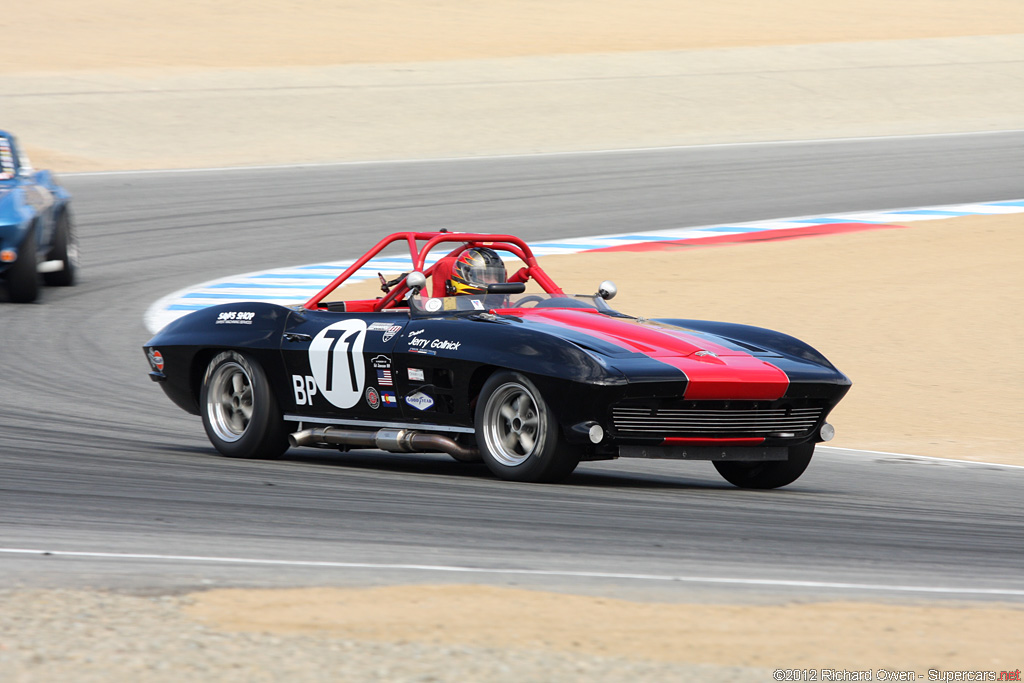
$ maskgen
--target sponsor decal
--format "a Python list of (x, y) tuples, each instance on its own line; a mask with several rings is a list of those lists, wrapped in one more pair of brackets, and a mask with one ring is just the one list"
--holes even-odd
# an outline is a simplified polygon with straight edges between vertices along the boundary
[(316, 381), (313, 376), (293, 375), (291, 376), (296, 405), (300, 406), (313, 404), (313, 398), (317, 393)]
[(408, 375), (408, 379), (412, 381), (419, 382), (425, 381), (425, 374), (423, 370), (418, 368), (411, 368), (411, 367), (407, 369)]
[(442, 302), (441, 299), (435, 298), (431, 298), (425, 303), (424, 307), (426, 311), (431, 312), (436, 312), (440, 310), (442, 306)]
[(363, 395), (366, 384), (366, 367), (363, 351), (367, 328), (365, 321), (358, 319), (349, 319), (334, 323), (322, 329), (310, 343), (308, 352), (310, 366), (318, 392), (336, 407), (346, 409), (355, 406)]
[(365, 395), (367, 404), (374, 410), (379, 409), (381, 402), (380, 395), (375, 387), (371, 386), (366, 389)]
[(471, 303), (475, 310), (485, 310), (485, 305), (480, 301), (472, 298)]
[(255, 312), (243, 311), (224, 311), (219, 314), (216, 324), (251, 324), (255, 316)]
[(150, 349), (149, 354), (149, 358), (152, 366), (158, 371), (162, 371), (164, 368), (164, 360), (162, 354), (158, 350), (154, 349)]
[(384, 355), (379, 355), (371, 359), (371, 366), (375, 369), (377, 378), (377, 383), (382, 386), (393, 386), (393, 381), (391, 367), (391, 359)]
[(417, 348), (410, 348), (408, 351), (411, 353), (417, 353), (427, 355), (436, 355), (436, 351), (432, 350)]
[(405, 402), (412, 407), (418, 410), (422, 411), (427, 409), (434, 405), (434, 400), (429, 396), (421, 392), (417, 392), (413, 394), (405, 397)]
[(397, 398), (395, 393), (391, 391), (381, 391), (380, 394), (382, 404), (386, 407), (397, 407)]
[(383, 333), (382, 338), (382, 342), (387, 342), (397, 334), (402, 329), (401, 325), (392, 325)]
[(367, 331), (384, 331), (388, 329), (392, 325), (387, 322), (374, 322), (368, 326)]
[(409, 340), (410, 347), (423, 349), (427, 348), (448, 350), (455, 351), (459, 350), (462, 342), (458, 342), (442, 339), (429, 339), (421, 337), (417, 337)]

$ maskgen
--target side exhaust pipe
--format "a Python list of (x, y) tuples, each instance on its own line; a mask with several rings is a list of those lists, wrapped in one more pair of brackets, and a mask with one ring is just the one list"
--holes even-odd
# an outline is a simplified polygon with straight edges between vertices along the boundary
[(289, 435), (289, 444), (293, 447), (328, 444), (364, 447), (372, 447), (391, 452), (444, 452), (461, 461), (472, 461), (479, 458), (479, 450), (463, 446), (450, 437), (407, 430), (382, 429), (375, 432), (358, 430), (344, 429), (329, 426), (302, 430)]

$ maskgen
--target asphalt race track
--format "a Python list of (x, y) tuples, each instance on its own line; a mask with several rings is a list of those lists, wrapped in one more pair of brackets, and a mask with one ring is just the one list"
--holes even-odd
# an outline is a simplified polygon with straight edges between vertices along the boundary
[(622, 461), (582, 465), (564, 486), (499, 483), (481, 466), (461, 465), (444, 456), (294, 450), (278, 462), (235, 461), (215, 455), (197, 418), (180, 413), (146, 377), (143, 314), (151, 302), (173, 290), (216, 277), (321, 259), (354, 257), (384, 234), (402, 229), (496, 230), (538, 239), (804, 215), (1020, 198), (1024, 182), (1024, 133), (697, 148), (476, 160), (70, 176), (63, 179), (73, 192), (84, 262), (80, 286), (46, 291), (41, 305), (0, 304), (0, 572), (6, 586), (90, 586), (147, 590), (181, 590), (210, 585), (360, 585), (405, 582), (488, 582), (663, 599), (703, 596), (911, 596), (1024, 601), (1024, 469), (821, 449), (806, 475), (779, 491), (745, 492), (725, 484), (708, 463)]

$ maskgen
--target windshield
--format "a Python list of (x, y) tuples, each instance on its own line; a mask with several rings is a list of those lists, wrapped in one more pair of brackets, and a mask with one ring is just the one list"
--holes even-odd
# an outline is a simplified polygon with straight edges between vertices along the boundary
[(528, 293), (524, 294), (491, 294), (436, 297), (416, 296), (409, 299), (410, 308), (414, 316), (438, 316), (469, 312), (498, 312), (514, 314), (518, 309), (523, 311), (536, 308), (571, 308), (597, 310), (605, 314), (621, 315), (609, 307), (605, 301), (596, 295), (565, 295), (542, 293)]

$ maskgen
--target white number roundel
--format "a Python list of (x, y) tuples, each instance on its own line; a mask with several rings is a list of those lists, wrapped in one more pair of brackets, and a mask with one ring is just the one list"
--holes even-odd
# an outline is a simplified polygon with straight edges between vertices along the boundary
[(344, 409), (350, 408), (360, 401), (365, 383), (365, 365), (363, 357), (363, 347), (367, 328), (364, 321), (357, 319), (350, 319), (332, 324), (319, 332), (309, 345), (309, 358), (311, 370), (319, 391), (331, 404)]

